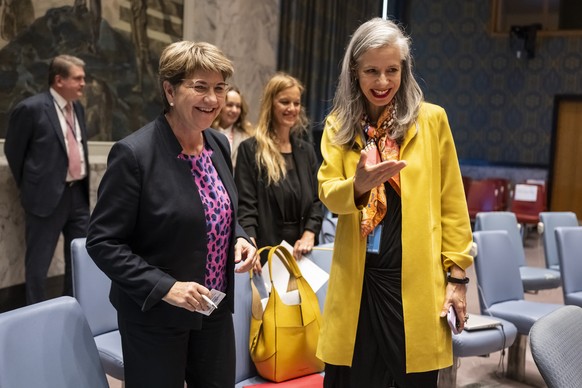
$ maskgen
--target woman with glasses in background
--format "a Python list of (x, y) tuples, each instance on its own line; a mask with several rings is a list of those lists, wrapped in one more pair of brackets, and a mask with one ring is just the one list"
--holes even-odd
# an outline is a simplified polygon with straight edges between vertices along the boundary
[[(232, 316), (234, 301), (234, 272), (249, 271), (255, 264), (255, 250), (237, 221), (237, 195), (233, 177), (227, 138), (209, 127), (224, 105), (227, 88), (226, 80), (233, 72), (232, 63), (214, 45), (184, 41), (171, 44), (162, 52), (159, 65), (159, 82), (165, 111), (155, 120), (114, 145), (109, 155), (107, 170), (100, 185), (98, 199), (91, 219), (87, 241), (87, 249), (93, 259), (112, 281), (110, 299), (117, 311), (124, 358), (125, 384), (127, 388), (138, 387), (183, 388), (185, 380), (189, 386), (212, 387), (233, 387), (235, 382), (235, 348)], [(225, 297), (208, 316), (198, 312), (211, 310), (207, 299), (224, 292)]]

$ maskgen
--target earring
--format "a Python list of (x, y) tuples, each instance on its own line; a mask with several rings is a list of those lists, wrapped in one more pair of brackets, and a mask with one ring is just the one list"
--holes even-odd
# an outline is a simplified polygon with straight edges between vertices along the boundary
[(173, 104), (175, 103), (171, 102), (168, 104), (172, 107), (175, 105)]

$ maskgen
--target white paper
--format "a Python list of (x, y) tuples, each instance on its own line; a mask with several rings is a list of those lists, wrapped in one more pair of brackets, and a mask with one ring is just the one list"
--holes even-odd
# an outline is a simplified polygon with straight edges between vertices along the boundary
[[(211, 289), (209, 298), (217, 307), (225, 297), (225, 293), (222, 292), (215, 289)], [(202, 314), (207, 316), (211, 314), (215, 309), (213, 306), (209, 305), (206, 309), (196, 309), (195, 311)]]
[(537, 198), (538, 189), (537, 185), (520, 184), (516, 184), (515, 187), (514, 199), (520, 201), (535, 202)]
[[(299, 260), (297, 261), (299, 268), (304, 278), (313, 290), (316, 293), (327, 281), (329, 277), (329, 274), (315, 264), (312, 260), (304, 256)], [(272, 260), (273, 282), (282, 299), (284, 294), (286, 294), (290, 275), (278, 256), (274, 255)], [(271, 279), (267, 263), (263, 267), (262, 274), (267, 292), (271, 292)], [(283, 240), (280, 244), (292, 254), (293, 248), (289, 243)]]

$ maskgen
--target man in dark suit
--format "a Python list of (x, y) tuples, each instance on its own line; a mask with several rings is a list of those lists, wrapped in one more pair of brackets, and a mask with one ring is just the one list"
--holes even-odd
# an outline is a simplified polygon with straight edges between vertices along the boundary
[(47, 273), (61, 232), (64, 236), (65, 276), (64, 295), (72, 295), (70, 244), (74, 238), (85, 237), (89, 218), (89, 172), (86, 128), (83, 108), (77, 100), (82, 96), (85, 83), (84, 62), (78, 58), (66, 55), (59, 55), (52, 60), (49, 66), (49, 90), (23, 100), (11, 111), (5, 143), (5, 154), (20, 192), (21, 203), (25, 212), (25, 234), (26, 246), (25, 265), (26, 297), (28, 305), (47, 299), (45, 287)]

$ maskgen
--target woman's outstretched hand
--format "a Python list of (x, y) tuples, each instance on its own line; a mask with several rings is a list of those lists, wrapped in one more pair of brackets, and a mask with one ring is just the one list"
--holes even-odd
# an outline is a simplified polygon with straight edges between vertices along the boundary
[[(402, 160), (383, 161), (376, 164), (372, 164), (368, 163), (368, 151), (362, 150), (354, 178), (354, 188), (355, 198), (357, 199), (374, 188), (388, 181), (393, 176), (399, 173), (407, 165), (406, 161)], [(375, 148), (371, 152), (377, 152)]]

